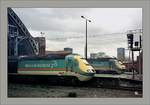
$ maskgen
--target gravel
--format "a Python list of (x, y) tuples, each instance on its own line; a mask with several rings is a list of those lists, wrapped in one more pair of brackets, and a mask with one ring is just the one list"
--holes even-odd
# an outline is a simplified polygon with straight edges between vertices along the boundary
[(121, 90), (111, 89), (97, 88), (81, 87), (63, 86), (53, 86), (42, 84), (23, 84), (13, 83), (9, 83), (8, 86), (8, 97), (25, 97), (30, 98), (34, 97), (41, 98), (69, 98), (70, 94), (75, 94), (73, 95), (77, 98), (135, 98), (142, 98), (142, 92), (140, 91), (133, 91)]

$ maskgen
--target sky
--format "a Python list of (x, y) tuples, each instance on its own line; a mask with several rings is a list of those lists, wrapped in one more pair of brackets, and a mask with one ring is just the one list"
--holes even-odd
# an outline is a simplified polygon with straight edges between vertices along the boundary
[[(105, 52), (108, 56), (112, 56), (116, 57), (117, 55), (117, 48), (122, 47), (126, 49), (127, 49), (127, 37), (126, 32), (129, 30), (142, 29), (142, 8), (13, 8), (13, 9), (25, 25), (33, 37), (38, 37), (42, 36), (46, 37), (46, 50), (53, 51), (62, 50), (66, 47), (70, 47), (73, 48), (73, 52), (76, 53), (81, 54), (79, 55), (84, 56), (85, 43), (85, 19), (81, 18), (81, 16), (83, 16), (90, 20), (92, 22), (88, 22), (87, 25), (88, 33), (87, 31), (88, 37), (87, 41), (88, 43), (88, 56), (90, 56), (90, 53)], [(43, 34), (40, 33), (42, 32)]]

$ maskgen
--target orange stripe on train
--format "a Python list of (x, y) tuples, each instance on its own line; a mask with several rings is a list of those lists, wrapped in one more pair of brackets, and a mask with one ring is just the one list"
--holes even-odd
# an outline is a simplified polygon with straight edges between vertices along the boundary
[(59, 70), (57, 71), (61, 70), (60, 71), (64, 70), (65, 71), (67, 69), (63, 68), (20, 68), (17, 70), (22, 71), (32, 71), (33, 70), (38, 71), (42, 70), (41, 71), (45, 70), (43, 71), (57, 70), (55, 71)]

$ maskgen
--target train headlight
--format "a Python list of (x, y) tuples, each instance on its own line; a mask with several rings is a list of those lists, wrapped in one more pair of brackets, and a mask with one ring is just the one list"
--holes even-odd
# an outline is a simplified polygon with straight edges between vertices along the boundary
[(92, 69), (91, 69), (86, 70), (90, 73), (94, 73), (95, 71)]
[(96, 70), (92, 69), (92, 72), (95, 73), (95, 71)]
[(87, 72), (90, 72), (90, 69), (88, 69)]

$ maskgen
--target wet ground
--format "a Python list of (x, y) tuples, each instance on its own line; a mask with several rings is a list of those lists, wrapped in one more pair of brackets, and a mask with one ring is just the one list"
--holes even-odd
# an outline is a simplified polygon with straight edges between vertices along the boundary
[(66, 98), (70, 97), (85, 98), (135, 98), (133, 97), (138, 98), (136, 97), (142, 98), (142, 93), (141, 91), (137, 91), (121, 90), (111, 89), (97, 88), (81, 87), (63, 86), (52, 86), (44, 84), (25, 84), (13, 83), (9, 83), (8, 86), (8, 97), (24, 97), (31, 98), (29, 97), (46, 98)]

